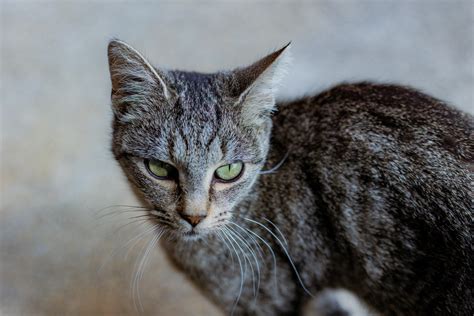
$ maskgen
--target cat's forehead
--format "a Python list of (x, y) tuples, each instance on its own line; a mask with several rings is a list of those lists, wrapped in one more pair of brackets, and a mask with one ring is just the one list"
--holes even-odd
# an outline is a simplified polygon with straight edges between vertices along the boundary
[(208, 74), (204, 73), (177, 71), (170, 72), (173, 83), (173, 87), (177, 92), (181, 105), (190, 110), (205, 110), (218, 105), (222, 103), (225, 98), (226, 93), (224, 84), (225, 80), (224, 76), (218, 73), (214, 73)]
[(173, 87), (178, 97), (165, 114), (167, 117), (169, 130), (167, 132), (172, 135), (178, 133), (185, 138), (189, 138), (190, 141), (199, 141), (203, 142), (210, 141), (216, 136), (223, 119), (221, 114), (223, 106), (223, 101), (216, 81), (216, 75), (212, 74), (205, 74), (190, 72), (175, 71), (170, 74), (174, 77)]

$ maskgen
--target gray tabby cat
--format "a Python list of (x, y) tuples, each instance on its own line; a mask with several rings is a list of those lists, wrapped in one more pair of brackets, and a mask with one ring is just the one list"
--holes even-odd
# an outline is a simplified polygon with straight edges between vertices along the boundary
[(473, 169), (474, 153), (473, 118), (427, 95), (406, 87), (368, 83), (344, 84), (314, 96), (287, 103), (275, 104), (275, 91), (288, 59), (287, 46), (246, 67), (210, 74), (167, 70), (153, 67), (140, 53), (121, 41), (112, 40), (107, 48), (112, 82), (113, 126), (113, 152), (147, 211), (159, 235), (168, 236), (162, 242), (170, 258), (210, 298), (227, 313), (239, 315), (292, 315), (300, 313), (313, 296), (328, 288), (344, 288), (354, 293), (380, 313), (388, 315), (473, 315)]

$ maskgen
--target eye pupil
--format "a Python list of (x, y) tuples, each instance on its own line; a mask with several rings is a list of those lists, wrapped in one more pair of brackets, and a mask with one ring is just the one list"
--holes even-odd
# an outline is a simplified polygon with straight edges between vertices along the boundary
[(241, 162), (237, 162), (229, 164), (220, 167), (216, 169), (215, 173), (215, 177), (219, 180), (224, 182), (228, 182), (236, 180), (241, 175), (243, 168), (243, 163)]

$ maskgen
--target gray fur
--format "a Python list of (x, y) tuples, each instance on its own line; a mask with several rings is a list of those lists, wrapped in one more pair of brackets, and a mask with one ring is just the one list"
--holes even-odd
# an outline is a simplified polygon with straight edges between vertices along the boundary
[[(277, 105), (275, 114), (274, 94), (276, 85), (287, 56), (287, 49), (283, 48), (246, 68), (211, 74), (150, 69), (146, 60), (124, 43), (113, 40), (108, 47), (113, 90), (112, 95), (114, 113), (112, 150), (138, 195), (149, 210), (150, 219), (158, 224), (168, 237), (163, 243), (171, 260), (181, 269), (224, 311), (235, 314), (278, 315), (299, 313), (312, 296), (327, 288), (344, 288), (350, 290), (380, 313), (390, 315), (473, 314), (473, 199), (474, 123), (472, 117), (413, 89), (399, 86), (368, 83), (344, 84), (315, 96)], [(144, 167), (143, 159), (158, 159), (172, 164), (180, 171), (177, 181), (153, 179)], [(237, 160), (245, 162), (244, 175), (233, 184), (216, 183), (212, 176), (217, 167)], [(183, 214), (207, 214), (206, 219), (193, 229), (179, 216)], [(259, 175), (261, 171), (276, 165), (286, 155), (286, 160), (275, 172)], [(242, 269), (244, 273), (242, 290), (240, 294)], [(271, 248), (276, 258), (276, 271)]]

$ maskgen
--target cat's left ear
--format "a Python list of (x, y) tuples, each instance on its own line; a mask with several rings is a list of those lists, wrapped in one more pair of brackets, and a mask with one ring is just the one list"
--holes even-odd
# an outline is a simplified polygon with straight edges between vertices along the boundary
[(128, 121), (140, 117), (141, 113), (154, 104), (161, 104), (172, 101), (173, 95), (173, 91), (167, 83), (166, 71), (154, 67), (136, 50), (126, 43), (119, 40), (112, 40), (108, 46), (108, 54), (110, 75), (112, 84), (112, 104), (114, 112), (117, 118), (122, 121)]
[(275, 95), (280, 82), (285, 74), (291, 58), (289, 50), (291, 42), (280, 49), (268, 55), (247, 67), (237, 69), (232, 72), (232, 86), (235, 95), (239, 95), (235, 106), (241, 107), (241, 118), (243, 124), (250, 125), (260, 125), (268, 118), (275, 108)]

